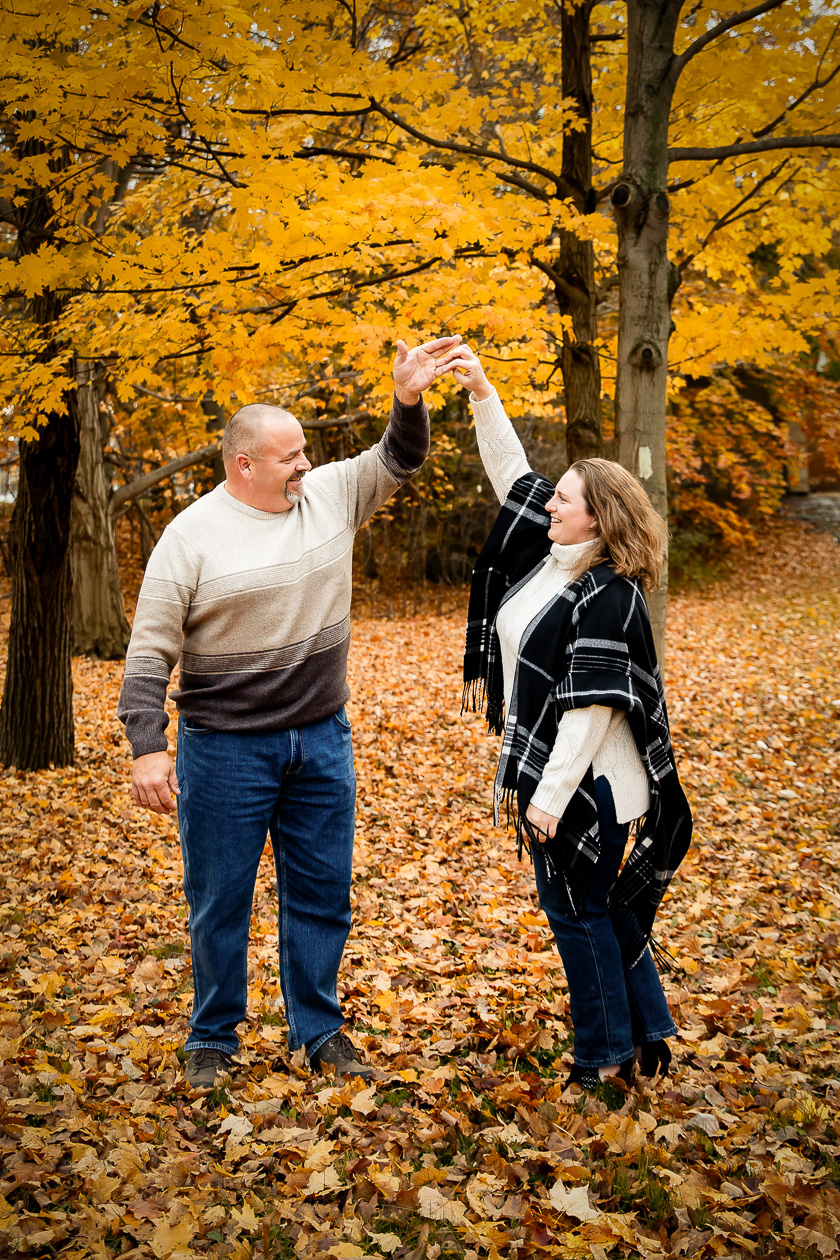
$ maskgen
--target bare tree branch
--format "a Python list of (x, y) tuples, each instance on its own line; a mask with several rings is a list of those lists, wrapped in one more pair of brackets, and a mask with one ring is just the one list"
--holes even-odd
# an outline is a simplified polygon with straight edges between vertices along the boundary
[(840, 28), (840, 22), (835, 27), (820, 58), (815, 77), (812, 83), (772, 121), (753, 133), (755, 139), (761, 139), (775, 130), (789, 114), (805, 101), (816, 91), (830, 84), (835, 77), (840, 71), (840, 63), (824, 78), (820, 79), (820, 71), (825, 58)]
[[(584, 296), (581, 291), (569, 283), (548, 264), (531, 255), (529, 260), (533, 266), (547, 276), (552, 283), (563, 295), (570, 304), (579, 305), (582, 301)], [(508, 254), (512, 251), (502, 251)]]
[[(749, 204), (769, 182), (782, 173), (791, 158), (787, 157), (766, 174), (732, 206), (720, 216), (710, 228), (697, 250), (687, 256), (677, 264), (680, 268), (687, 267), (706, 246), (714, 234), (722, 228), (751, 214), (757, 213), (770, 202), (762, 202), (757, 206)], [(786, 182), (791, 176), (787, 175), (782, 183)]]
[(494, 162), (542, 176), (551, 182), (562, 197), (572, 197), (575, 191), (559, 173), (533, 162), (517, 159), (481, 146), (464, 144), (433, 137), (420, 131), (378, 102), (372, 101), (374, 110), (408, 134), (433, 148), (485, 159)]
[[(114, 491), (110, 500), (111, 511), (117, 511), (126, 504), (133, 501), (161, 482), (192, 466), (209, 463), (221, 453), (222, 441), (217, 441), (197, 450), (175, 458)], [(363, 410), (337, 416), (300, 421), (302, 428), (310, 430), (322, 430), (351, 425), (357, 421), (376, 419), (373, 413)]]
[(168, 404), (197, 404), (202, 401), (197, 398), (190, 398), (177, 395), (166, 395), (139, 384), (134, 384), (132, 387), (135, 391), (145, 396), (151, 397)]
[(669, 75), (673, 82), (676, 82), (688, 62), (700, 53), (711, 43), (727, 32), (781, 6), (786, 0), (763, 0), (761, 3), (741, 13), (736, 13), (720, 22), (700, 36), (679, 56), (671, 63)]
[(221, 452), (221, 441), (217, 441), (196, 451), (180, 456), (155, 469), (125, 486), (120, 487), (112, 494), (110, 502), (112, 510), (118, 509), (122, 504), (135, 499), (157, 484), (192, 466), (203, 463), (208, 463)]
[(719, 159), (786, 149), (817, 148), (840, 149), (840, 134), (772, 137), (759, 140), (741, 142), (709, 148), (670, 148), (668, 155), (669, 163), (684, 161), (702, 161)]
[[(293, 107), (287, 108), (272, 108), (264, 109), (237, 107), (231, 107), (230, 113), (248, 116), (254, 116), (268, 119), (287, 116), (296, 117), (302, 117), (307, 116), (337, 118), (363, 116), (377, 111), (375, 105), (369, 103), (360, 107), (343, 109), (335, 107), (324, 109)], [(361, 100), (361, 95), (354, 93), (336, 93), (341, 97), (347, 96)]]
[(547, 203), (550, 199), (549, 195), (542, 188), (521, 176), (508, 172), (497, 172), (497, 176), (502, 182), (524, 190), (537, 199)]
[(294, 158), (307, 158), (313, 156), (330, 156), (367, 162), (372, 161), (381, 161), (392, 166), (397, 164), (394, 159), (372, 152), (357, 151), (338, 148), (320, 147), (313, 146), (304, 148), (294, 153)]

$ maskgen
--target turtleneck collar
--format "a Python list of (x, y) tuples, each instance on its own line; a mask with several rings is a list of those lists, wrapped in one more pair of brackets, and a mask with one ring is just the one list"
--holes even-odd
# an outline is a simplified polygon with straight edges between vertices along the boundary
[(568, 569), (576, 566), (596, 544), (600, 543), (600, 536), (577, 544), (564, 545), (556, 542), (552, 543), (550, 550), (550, 556), (562, 567)]

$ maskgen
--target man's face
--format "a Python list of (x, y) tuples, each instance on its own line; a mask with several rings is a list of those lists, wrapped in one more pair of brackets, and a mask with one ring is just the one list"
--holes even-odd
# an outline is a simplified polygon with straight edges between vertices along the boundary
[(303, 478), (312, 466), (304, 454), (305, 440), (302, 428), (295, 419), (273, 419), (265, 424), (265, 436), (261, 445), (261, 454), (248, 462), (251, 472), (249, 502), (263, 511), (279, 512), (288, 510), (304, 497)]

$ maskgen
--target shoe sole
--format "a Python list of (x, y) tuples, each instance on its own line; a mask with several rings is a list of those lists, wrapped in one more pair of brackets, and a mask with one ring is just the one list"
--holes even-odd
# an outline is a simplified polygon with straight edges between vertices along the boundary
[(231, 1072), (225, 1072), (223, 1073), (217, 1073), (213, 1079), (208, 1081), (203, 1081), (193, 1080), (185, 1074), (184, 1079), (189, 1086), (193, 1089), (200, 1090), (204, 1089), (209, 1090), (222, 1083), (231, 1079)]

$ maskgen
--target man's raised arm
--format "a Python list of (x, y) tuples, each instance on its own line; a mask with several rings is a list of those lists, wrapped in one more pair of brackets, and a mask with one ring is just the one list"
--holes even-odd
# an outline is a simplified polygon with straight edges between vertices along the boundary
[[(434, 339), (410, 350), (402, 339), (397, 344), (397, 354), (393, 365), (394, 393), (389, 422), (381, 439), (372, 447), (353, 459), (338, 465), (324, 465), (310, 473), (308, 477), (339, 476), (338, 469), (344, 466), (349, 519), (353, 528), (358, 529), (405, 483), (420, 469), (428, 456), (430, 444), (429, 417), (422, 393), (435, 379), (436, 357), (457, 344), (461, 337), (453, 336)], [(331, 466), (335, 472), (326, 472)]]

